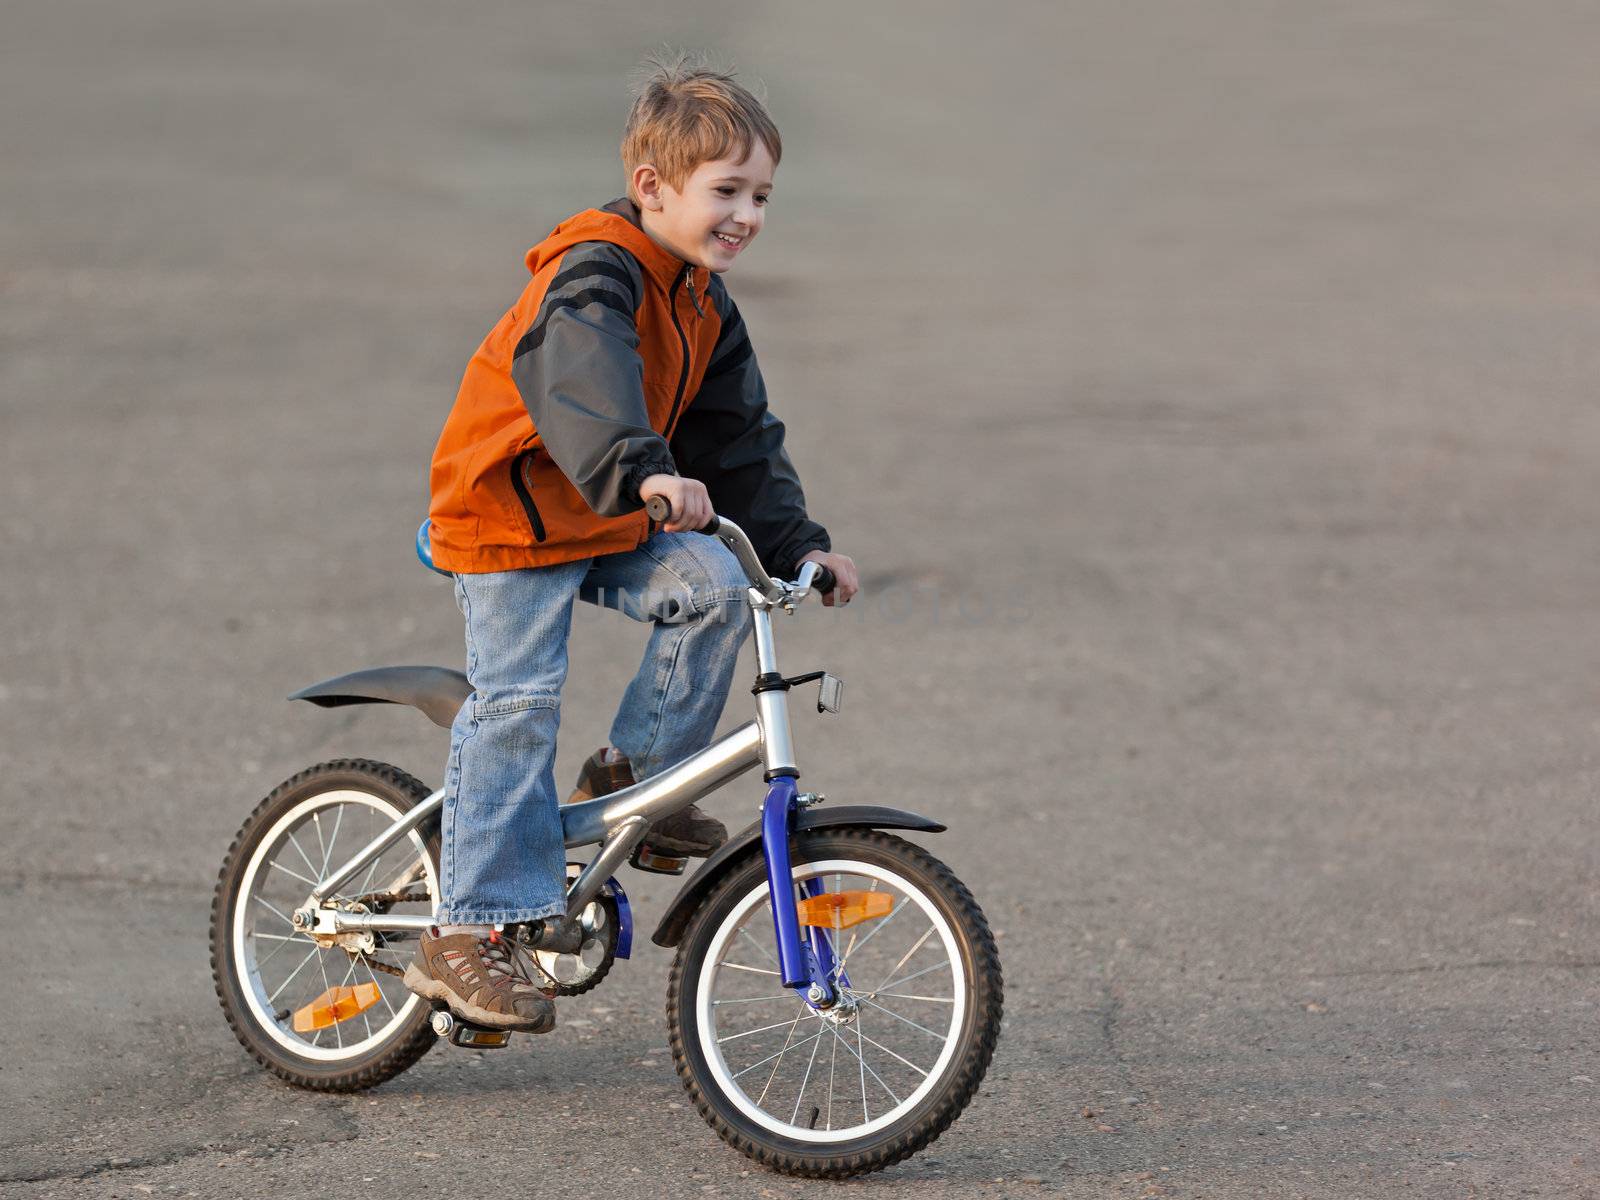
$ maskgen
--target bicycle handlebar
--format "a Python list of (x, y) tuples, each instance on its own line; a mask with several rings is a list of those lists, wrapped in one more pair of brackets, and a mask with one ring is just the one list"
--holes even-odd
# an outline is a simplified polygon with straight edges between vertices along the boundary
[[(776, 599), (785, 589), (770, 576), (761, 563), (747, 535), (733, 522), (713, 515), (709, 523), (694, 532), (719, 538), (734, 552), (753, 584), (771, 599)], [(653, 521), (663, 524), (671, 518), (671, 505), (664, 496), (657, 495), (649, 498), (645, 505), (646, 512)], [(810, 586), (822, 593), (831, 593), (837, 585), (836, 577), (830, 569), (820, 564), (810, 564), (816, 569)]]
[[(669, 502), (665, 496), (657, 495), (649, 498), (645, 505), (647, 515), (654, 521), (660, 524), (664, 524), (671, 519), (671, 510)], [(714, 514), (711, 519), (703, 528), (692, 531), (709, 536), (717, 536), (721, 523), (721, 519)]]

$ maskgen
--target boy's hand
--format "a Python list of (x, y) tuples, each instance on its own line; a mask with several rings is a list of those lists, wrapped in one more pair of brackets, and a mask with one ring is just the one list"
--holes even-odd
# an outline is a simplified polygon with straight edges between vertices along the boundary
[(671, 518), (661, 527), (667, 532), (695, 532), (707, 525), (715, 514), (707, 489), (700, 481), (675, 475), (658, 474), (645, 477), (639, 487), (639, 496), (642, 503), (658, 495), (666, 499), (670, 506)]
[(851, 558), (840, 554), (818, 550), (814, 550), (804, 555), (800, 562), (812, 561), (831, 570), (836, 578), (836, 590), (823, 594), (823, 602), (825, 606), (848, 603), (859, 591), (859, 581), (856, 566)]

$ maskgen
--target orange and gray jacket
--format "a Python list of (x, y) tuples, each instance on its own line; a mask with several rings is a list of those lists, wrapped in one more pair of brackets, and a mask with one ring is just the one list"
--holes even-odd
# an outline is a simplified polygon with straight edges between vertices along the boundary
[(566, 220), (526, 255), (532, 281), (475, 352), (435, 450), (431, 474), (431, 551), (436, 566), (453, 572), (480, 573), (545, 565), (635, 549), (652, 531), (637, 490), (651, 473), (681, 474), (706, 484), (715, 510), (745, 528), (772, 573), (792, 578), (799, 558), (810, 550), (831, 548), (827, 531), (807, 517), (800, 481), (783, 446), (784, 426), (768, 409), (765, 389), (743, 321), (720, 279), (658, 247), (637, 225), (637, 209), (624, 199)]

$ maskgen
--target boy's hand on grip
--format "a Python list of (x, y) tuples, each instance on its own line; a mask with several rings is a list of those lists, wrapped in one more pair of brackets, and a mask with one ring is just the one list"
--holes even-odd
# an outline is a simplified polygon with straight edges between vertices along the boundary
[(822, 595), (824, 606), (847, 603), (859, 590), (859, 580), (856, 566), (849, 556), (817, 550), (804, 554), (800, 562), (814, 561), (832, 571), (836, 580), (835, 590)]
[(648, 502), (652, 497), (659, 496), (668, 502), (671, 516), (661, 527), (667, 532), (695, 532), (706, 526), (715, 514), (706, 486), (699, 481), (675, 475), (657, 474), (646, 477), (639, 486), (640, 502)]

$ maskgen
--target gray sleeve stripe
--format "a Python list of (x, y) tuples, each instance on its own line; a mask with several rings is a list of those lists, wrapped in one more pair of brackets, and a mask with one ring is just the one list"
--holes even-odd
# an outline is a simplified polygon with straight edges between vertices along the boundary
[(553, 297), (569, 285), (578, 282), (609, 278), (622, 284), (636, 309), (639, 301), (635, 278), (623, 267), (611, 262), (592, 258), (569, 265), (556, 276), (547, 289), (546, 297)]
[(537, 349), (543, 344), (549, 322), (556, 313), (564, 309), (578, 310), (597, 302), (633, 322), (634, 316), (633, 311), (621, 296), (609, 289), (591, 288), (572, 295), (562, 295), (547, 303), (535, 324), (518, 343), (513, 353), (513, 361)]
[(708, 364), (707, 377), (713, 377), (733, 370), (742, 365), (753, 353), (745, 325), (737, 308), (730, 306), (730, 312), (725, 320)]
[(748, 336), (743, 336), (719, 359), (714, 357), (707, 370), (705, 378), (713, 378), (736, 370), (752, 357), (753, 350)]

